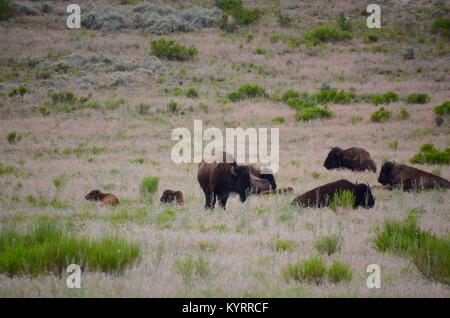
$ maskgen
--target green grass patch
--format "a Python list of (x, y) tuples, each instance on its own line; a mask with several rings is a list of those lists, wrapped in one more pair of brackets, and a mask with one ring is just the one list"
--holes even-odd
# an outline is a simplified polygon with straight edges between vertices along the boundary
[(78, 264), (85, 270), (90, 270), (108, 272), (121, 272), (140, 257), (140, 250), (138, 245), (115, 236), (111, 236), (96, 240), (90, 238), (68, 233), (64, 228), (49, 222), (39, 222), (38, 225), (30, 227), (26, 233), (21, 233), (10, 227), (3, 227), (0, 233), (0, 272), (5, 273), (11, 276), (28, 274), (32, 276), (36, 276), (48, 273), (63, 273), (69, 264)]
[(295, 242), (291, 240), (283, 240), (277, 239), (274, 244), (274, 247), (276, 251), (285, 251), (290, 252), (294, 251), (295, 247)]
[(412, 261), (423, 275), (428, 278), (446, 284), (450, 284), (450, 239), (439, 237), (429, 231), (423, 230), (417, 225), (417, 216), (413, 208), (408, 215), (406, 219), (402, 221), (385, 220), (382, 226), (377, 229), (375, 240), (376, 247), (381, 251), (410, 257)]
[(1, 176), (14, 173), (15, 171), (14, 167), (10, 166), (6, 166), (2, 164), (0, 164), (0, 176)]
[(304, 32), (304, 37), (309, 41), (315, 44), (329, 42), (335, 42), (352, 39), (353, 36), (351, 32), (347, 31), (343, 31), (335, 26), (329, 25), (321, 25), (315, 28)]
[(339, 208), (348, 209), (353, 207), (356, 199), (354, 195), (351, 191), (345, 190), (341, 191), (339, 191), (335, 193), (331, 199), (329, 206), (333, 211), (335, 211)]
[(409, 159), (411, 163), (420, 164), (439, 164), (446, 165), (450, 164), (450, 148), (446, 148), (445, 150), (440, 150), (436, 148), (433, 144), (424, 144), (420, 147), (420, 151)]
[(441, 35), (445, 37), (450, 38), (450, 17), (444, 16), (443, 16), (435, 19), (432, 26), (432, 32), (436, 33), (440, 33)]
[(18, 143), (21, 139), (21, 136), (15, 131), (13, 131), (8, 133), (6, 138), (9, 144), (14, 144)]
[(184, 61), (193, 59), (198, 53), (197, 49), (193, 46), (187, 47), (181, 44), (174, 40), (162, 38), (160, 39), (151, 41), (150, 46), (150, 50), (151, 54), (159, 58), (176, 61)]
[(383, 94), (376, 94), (372, 95), (370, 99), (371, 103), (376, 104), (374, 105), (384, 104), (388, 104), (393, 103), (399, 101), (399, 97), (398, 94), (392, 91), (389, 91)]
[(159, 177), (153, 176), (151, 177), (147, 177), (142, 180), (140, 187), (140, 191), (141, 197), (142, 199), (152, 201), (153, 199), (154, 194), (157, 192), (159, 184)]
[(293, 280), (301, 282), (313, 283), (317, 284), (321, 283), (326, 276), (327, 271), (324, 259), (318, 256), (314, 256), (309, 259), (303, 260), (296, 263), (287, 265), (282, 271), (283, 276), (288, 280), (292, 279)]
[(352, 270), (350, 266), (348, 264), (338, 260), (334, 260), (332, 264), (329, 268), (327, 272), (327, 277), (329, 281), (333, 283), (346, 282), (351, 280), (353, 275), (352, 274)]
[(342, 246), (342, 237), (337, 235), (326, 235), (321, 237), (315, 242), (315, 246), (319, 253), (325, 254), (330, 256), (331, 255), (335, 253), (340, 251)]
[(211, 272), (209, 263), (203, 256), (199, 255), (194, 256), (190, 255), (176, 261), (174, 266), (175, 272), (179, 274), (183, 280), (185, 285), (191, 285), (195, 279), (203, 279), (208, 277)]
[(77, 97), (73, 92), (69, 91), (55, 91), (49, 93), (48, 98), (38, 110), (45, 116), (51, 113), (51, 111), (62, 112), (70, 113), (71, 112), (84, 109), (99, 109), (100, 107), (99, 103), (95, 101), (90, 100), (90, 97), (80, 96), (82, 97)]
[(9, 97), (13, 97), (18, 96), (23, 97), (28, 91), (28, 90), (27, 86), (21, 85), (16, 87), (15, 87), (10, 90), (8, 94)]

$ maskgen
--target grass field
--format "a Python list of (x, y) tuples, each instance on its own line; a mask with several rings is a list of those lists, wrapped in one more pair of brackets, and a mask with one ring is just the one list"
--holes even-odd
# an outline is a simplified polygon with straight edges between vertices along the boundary
[[(116, 273), (87, 268), (82, 274), (81, 289), (67, 289), (65, 274), (49, 270), (37, 275), (0, 273), (0, 297), (180, 297), (245, 297), (450, 297), (449, 285), (422, 273), (408, 254), (383, 251), (377, 247), (376, 235), (385, 220), (401, 221), (418, 209), (417, 226), (441, 238), (442, 253), (448, 253), (450, 233), (450, 199), (448, 190), (411, 193), (373, 189), (376, 202), (374, 209), (305, 209), (290, 207), (294, 197), (319, 185), (342, 178), (377, 185), (378, 173), (325, 170), (323, 163), (331, 147), (363, 147), (370, 152), (379, 169), (383, 161), (390, 160), (408, 164), (423, 144), (431, 143), (440, 151), (450, 147), (448, 116), (444, 125), (437, 128), (433, 109), (450, 98), (450, 48), (447, 31), (435, 23), (436, 17), (449, 17), (450, 7), (443, 1), (411, 1), (404, 5), (394, 2), (382, 5), (382, 29), (372, 31), (366, 27), (366, 4), (356, 5), (350, 1), (281, 1), (245, 1), (245, 7), (262, 9), (260, 19), (229, 34), (214, 25), (158, 35), (143, 28), (124, 27), (113, 31), (83, 27), (79, 30), (68, 30), (65, 25), (67, 0), (52, 4), (51, 12), (20, 16), (0, 23), (0, 221), (2, 234), (11, 229), (23, 234), (44, 220), (72, 235), (97, 241), (112, 235), (139, 247), (140, 256)], [(266, 197), (252, 197), (242, 205), (236, 197), (230, 199), (226, 210), (204, 211), (204, 195), (196, 180), (197, 163), (176, 165), (169, 158), (174, 142), (169, 139), (174, 128), (185, 127), (192, 131), (194, 119), (202, 119), (204, 127), (278, 127), (280, 131), (280, 168), (275, 177), (279, 187), (293, 186), (292, 194)], [(316, 94), (324, 85), (354, 93), (353, 97), (324, 101), (316, 96), (317, 107), (327, 108), (334, 114), (329, 118), (298, 121), (299, 101), (292, 108), (281, 98), (287, 89)], [(162, 38), (174, 40), (197, 51), (175, 61), (151, 56), (151, 41)], [(116, 207), (103, 207), (83, 199), (94, 188), (116, 194), (122, 203)], [(257, 83), (267, 93), (231, 101), (228, 95), (246, 83)], [(184, 192), (185, 206), (160, 206), (159, 197), (166, 188)], [(159, 177), (158, 189), (152, 200), (142, 200), (139, 186), (144, 177)], [(366, 284), (368, 264), (378, 264), (381, 268), (381, 289), (369, 289)], [(215, 1), (165, 1), (176, 10), (198, 7), (212, 8)], [(317, 27), (320, 22), (351, 34), (331, 32), (331, 39), (305, 32)], [(449, 179), (449, 164), (411, 164)], [(381, 107), (391, 112), (390, 118), (372, 121), (370, 116)], [(8, 238), (0, 240), (0, 266), (7, 256)], [(394, 91), (399, 97), (385, 102), (371, 96)], [(412, 104), (408, 95), (425, 92), (429, 97)], [(414, 59), (405, 59), (404, 54), (407, 48), (414, 48)], [(350, 19), (339, 22), (341, 12)], [(107, 1), (94, 1), (98, 7)], [(283, 20), (275, 13), (281, 9)], [(122, 1), (108, 1), (117, 6)]]

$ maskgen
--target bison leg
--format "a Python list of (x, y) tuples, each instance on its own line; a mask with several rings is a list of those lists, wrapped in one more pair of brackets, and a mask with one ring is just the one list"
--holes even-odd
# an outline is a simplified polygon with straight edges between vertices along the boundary
[(219, 195), (219, 203), (220, 207), (224, 209), (224, 210), (226, 209), (226, 205), (228, 198), (228, 193), (223, 193)]
[(215, 199), (214, 194), (209, 190), (207, 190), (204, 192), (205, 196), (205, 209), (213, 209), (215, 204)]

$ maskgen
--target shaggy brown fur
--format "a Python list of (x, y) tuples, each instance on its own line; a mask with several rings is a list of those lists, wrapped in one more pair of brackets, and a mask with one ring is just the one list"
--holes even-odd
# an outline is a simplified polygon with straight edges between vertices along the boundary
[(180, 191), (173, 191), (168, 189), (164, 191), (160, 199), (160, 202), (163, 203), (172, 203), (174, 202), (179, 205), (183, 205), (184, 203), (184, 197), (182, 192)]
[(357, 147), (353, 147), (346, 150), (342, 150), (341, 148), (335, 147), (329, 153), (324, 163), (324, 167), (329, 170), (342, 168), (347, 169), (354, 171), (362, 171), (367, 170), (371, 171), (376, 172), (376, 164), (372, 159), (369, 153), (365, 149)]

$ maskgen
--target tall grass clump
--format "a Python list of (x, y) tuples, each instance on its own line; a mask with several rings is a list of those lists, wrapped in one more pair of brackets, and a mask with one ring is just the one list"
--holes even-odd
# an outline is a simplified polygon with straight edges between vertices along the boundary
[(356, 200), (354, 195), (351, 191), (345, 190), (341, 191), (339, 191), (335, 193), (331, 199), (329, 206), (333, 211), (335, 211), (339, 208), (347, 209), (349, 208), (353, 208), (355, 201)]
[(386, 110), (383, 106), (376, 111), (371, 114), (370, 120), (373, 122), (379, 123), (387, 121), (392, 117), (392, 112), (388, 110)]
[(333, 112), (332, 112), (327, 108), (323, 108), (316, 106), (312, 106), (314, 107), (307, 107), (296, 112), (296, 119), (299, 121), (308, 121), (323, 118), (329, 118), (333, 116)]
[(23, 97), (28, 91), (28, 87), (24, 85), (19, 85), (19, 86), (12, 88), (8, 94), (9, 97), (13, 97), (18, 96)]
[(62, 228), (51, 222), (39, 222), (38, 225), (30, 227), (26, 233), (21, 233), (10, 227), (2, 229), (0, 233), (0, 272), (5, 273), (10, 276), (19, 275), (27, 275), (36, 276), (48, 273), (54, 273), (59, 274), (65, 271), (69, 264), (78, 264), (85, 270), (90, 270), (108, 272), (120, 272), (140, 257), (140, 249), (138, 245), (115, 236), (110, 236), (97, 240), (68, 233)]
[(164, 59), (176, 61), (184, 61), (193, 59), (198, 53), (197, 49), (193, 46), (187, 47), (179, 43), (174, 40), (162, 38), (160, 39), (151, 41), (150, 46), (150, 50), (151, 54), (159, 58)]
[(412, 213), (413, 209), (408, 215), (406, 219), (402, 221), (385, 220), (382, 226), (377, 229), (375, 240), (376, 247), (381, 251), (410, 257), (413, 262), (422, 274), (428, 278), (446, 284), (450, 284), (450, 238), (441, 238), (430, 232), (422, 229), (417, 225), (417, 216)]
[(446, 101), (439, 105), (434, 108), (434, 113), (437, 115), (443, 116), (446, 115), (450, 115), (450, 101)]
[(352, 278), (352, 270), (350, 266), (348, 264), (338, 260), (334, 260), (332, 264), (329, 268), (327, 272), (327, 277), (330, 282), (335, 283), (350, 281)]
[(439, 164), (446, 165), (450, 164), (450, 148), (446, 148), (445, 150), (440, 150), (436, 148), (433, 144), (424, 144), (420, 147), (420, 151), (412, 157), (410, 158), (410, 162), (417, 164)]
[(7, 138), (6, 138), (9, 144), (14, 144), (18, 143), (21, 139), (20, 133), (19, 135), (16, 131), (12, 131), (7, 134)]
[(315, 28), (305, 31), (304, 34), (305, 39), (314, 43), (314, 44), (321, 43), (330, 42), (334, 42), (352, 39), (353, 36), (351, 32), (347, 31), (343, 31), (338, 28), (334, 26), (328, 25), (321, 25)]
[(314, 256), (309, 259), (304, 260), (297, 262), (299, 263), (290, 264), (283, 268), (282, 275), (288, 280), (292, 279), (297, 281), (317, 284), (321, 283), (326, 276), (327, 271), (324, 259), (318, 256)]
[(210, 274), (210, 267), (209, 263), (203, 256), (199, 255), (195, 256), (189, 255), (184, 258), (178, 259), (175, 263), (175, 270), (181, 277), (185, 285), (189, 285), (193, 283), (194, 279), (202, 279), (207, 278)]
[(267, 98), (268, 96), (264, 88), (256, 84), (252, 83), (247, 83), (240, 86), (240, 87), (237, 91), (231, 92), (228, 96), (229, 99), (233, 102), (235, 102), (247, 99), (258, 98)]
[(342, 237), (337, 235), (326, 235), (321, 237), (316, 241), (315, 246), (319, 253), (326, 254), (329, 256), (341, 250), (342, 242)]
[(11, 18), (15, 16), (15, 8), (14, 3), (10, 0), (0, 0), (0, 20), (8, 20)]
[(142, 182), (141, 181), (140, 190), (141, 198), (145, 200), (152, 201), (153, 199), (154, 194), (157, 192), (159, 184), (159, 177), (153, 176), (152, 177), (148, 177), (144, 178)]
[(430, 101), (430, 97), (425, 93), (412, 93), (406, 97), (406, 102), (409, 104), (425, 104), (429, 102)]

